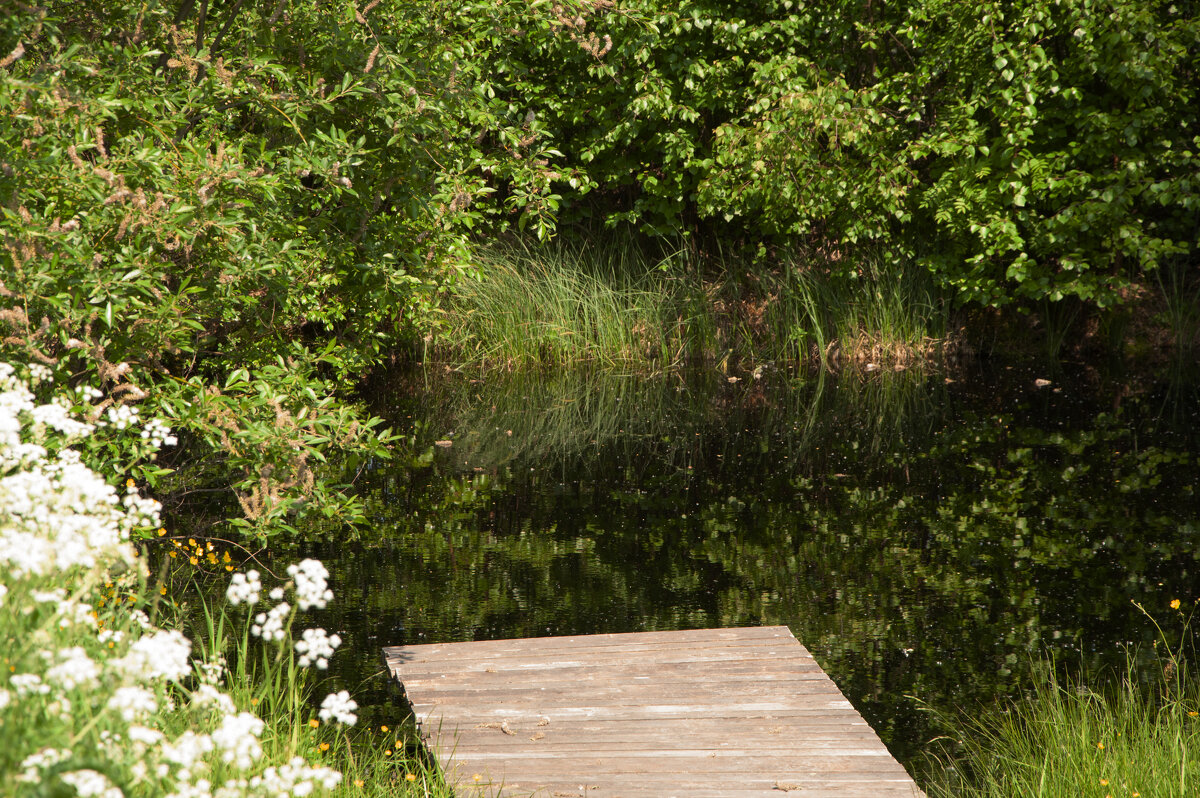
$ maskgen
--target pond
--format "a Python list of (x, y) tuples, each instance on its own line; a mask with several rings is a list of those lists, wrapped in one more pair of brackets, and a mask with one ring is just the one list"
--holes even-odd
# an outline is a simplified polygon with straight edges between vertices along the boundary
[(340, 600), (314, 619), (347, 640), (330, 672), (331, 682), (355, 692), (367, 723), (395, 723), (400, 710), (382, 670), (381, 646), (425, 642), (767, 624), (787, 624), (910, 771), (931, 766), (922, 754), (942, 729), (932, 711), (969, 710), (1021, 693), (1047, 655), (1072, 672), (1122, 666), (1128, 650), (1150, 670), (1158, 632), (1139, 605), (1177, 639), (1184, 622), (1167, 604), (1180, 597), (1186, 611), (1200, 595), (1200, 496), (1197, 491), (1198, 396), (1194, 381), (1104, 374), (1079, 365), (1046, 372), (978, 363), (952, 375), (881, 371), (851, 375), (794, 374), (766, 368), (734, 378), (716, 372), (649, 378), (580, 373), (486, 376), (408, 374), (374, 390), (375, 408), (412, 436), (409, 452), (392, 461), (353, 464), (373, 522), (369, 531), (349, 540), (342, 530), (319, 531), (298, 553), (324, 560)]

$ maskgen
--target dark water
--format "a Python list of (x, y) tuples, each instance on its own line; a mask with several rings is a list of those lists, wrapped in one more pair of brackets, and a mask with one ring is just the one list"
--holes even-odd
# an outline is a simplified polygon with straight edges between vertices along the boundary
[(1070, 670), (1120, 666), (1131, 646), (1149, 670), (1157, 632), (1135, 601), (1177, 637), (1183, 622), (1167, 603), (1180, 597), (1186, 610), (1200, 594), (1200, 496), (1197, 489), (1200, 407), (1194, 381), (1102, 376), (1083, 368), (1044, 373), (998, 367), (947, 376), (881, 372), (840, 378), (767, 373), (733, 382), (719, 374), (648, 379), (575, 374), (469, 379), (410, 375), (376, 392), (376, 407), (413, 435), (413, 448), (392, 463), (361, 463), (357, 486), (369, 504), (374, 529), (348, 541), (343, 530), (320, 531), (302, 553), (323, 559), (333, 573), (337, 604), (315, 619), (347, 640), (331, 671), (331, 684), (355, 691), (367, 723), (396, 723), (399, 708), (380, 671), (383, 645), (514, 637), (765, 624), (787, 624), (902, 761), (920, 772), (928, 742), (942, 730), (929, 709), (970, 711), (1029, 689), (1034, 664), (1049, 653)]

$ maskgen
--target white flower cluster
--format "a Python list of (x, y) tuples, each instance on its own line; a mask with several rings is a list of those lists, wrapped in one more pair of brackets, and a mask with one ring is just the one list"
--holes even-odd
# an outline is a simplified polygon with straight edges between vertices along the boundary
[(211, 738), (215, 745), (222, 753), (222, 760), (227, 763), (231, 763), (240, 769), (247, 770), (262, 756), (262, 748), (259, 739), (265, 725), (263, 721), (251, 713), (243, 712), (236, 715), (226, 715), (220, 727), (212, 733)]
[(108, 708), (118, 712), (125, 721), (129, 723), (142, 720), (157, 711), (157, 699), (154, 693), (140, 686), (124, 686), (117, 689), (107, 703)]
[(303, 631), (301, 640), (295, 643), (295, 649), (301, 655), (299, 661), (300, 667), (308, 667), (314, 663), (318, 669), (324, 670), (328, 668), (328, 659), (334, 654), (336, 649), (341, 643), (340, 637), (336, 634), (328, 635), (323, 628), (310, 628)]
[(256, 789), (261, 789), (272, 796), (295, 796), (299, 798), (309, 795), (318, 787), (331, 790), (337, 787), (342, 777), (340, 773), (325, 767), (309, 766), (301, 757), (295, 757), (286, 765), (267, 768), (261, 776), (252, 780), (250, 786)]
[(139, 413), (137, 408), (130, 405), (123, 404), (109, 407), (106, 413), (105, 420), (100, 423), (104, 426), (110, 426), (118, 430), (123, 430), (137, 422)]
[(325, 608), (328, 602), (333, 599), (333, 594), (327, 587), (328, 571), (320, 561), (313, 559), (307, 559), (288, 567), (287, 572), (294, 580), (295, 591), (300, 610), (306, 610), (312, 607)]
[(259, 572), (255, 570), (251, 570), (244, 573), (234, 573), (226, 593), (227, 601), (234, 606), (244, 603), (251, 605), (257, 603), (262, 587)]
[(139, 436), (157, 450), (165, 445), (174, 447), (178, 442), (177, 437), (172, 434), (171, 428), (159, 419), (154, 418), (144, 425)]
[(34, 363), (29, 365), (28, 369), (31, 382), (36, 385), (45, 382), (53, 382), (53, 378), (52, 371), (46, 366), (42, 364)]
[[(99, 432), (73, 417), (68, 402), (59, 400), (40, 405), (9, 364), (0, 365), (0, 640), (22, 640), (0, 677), (0, 727), (15, 774), (0, 774), (0, 780), (35, 786), (39, 792), (95, 798), (125, 798), (120, 784), (131, 793), (191, 798), (304, 798), (340, 784), (340, 773), (296, 758), (281, 764), (264, 761), (264, 720), (240, 708), (221, 684), (229, 676), (219, 655), (206, 662), (192, 662), (192, 642), (179, 631), (156, 628), (145, 613), (120, 604), (94, 607), (82, 601), (107, 581), (120, 582), (119, 572), (131, 573), (135, 584), (145, 573), (130, 541), (134, 529), (159, 526), (159, 505), (129, 486), (122, 494), (84, 464), (67, 445), (74, 438)], [(306, 560), (288, 569), (300, 609), (325, 607), (332, 596), (325, 567), (317, 560)], [(255, 617), (253, 633), (289, 652), (293, 607), (284, 601), (284, 588), (269, 591), (274, 608)], [(342, 640), (322, 629), (308, 629), (294, 647), (301, 666), (324, 668)], [(225, 596), (232, 605), (257, 603), (264, 589), (257, 571), (234, 576)], [(353, 725), (357, 705), (344, 690), (325, 699), (319, 717)], [(137, 430), (136, 407), (110, 407), (100, 428)], [(141, 427), (141, 439), (156, 447), (176, 443), (168, 426), (152, 420)], [(100, 398), (93, 388), (76, 390), (76, 404)], [(52, 375), (31, 370), (44, 383)], [(71, 750), (53, 744), (71, 739)], [(210, 780), (219, 773), (224, 781), (215, 786)], [(126, 445), (146, 449), (126, 437)]]
[(336, 693), (328, 694), (322, 702), (318, 715), (321, 720), (328, 722), (337, 722), (352, 726), (356, 723), (357, 718), (354, 712), (358, 707), (357, 703), (350, 697), (348, 691), (343, 690)]
[(213, 685), (209, 684), (202, 684), (193, 691), (191, 698), (192, 706), (203, 707), (213, 705), (224, 714), (236, 714), (235, 704), (230, 696), (222, 692)]
[(44, 658), (57, 660), (46, 672), (46, 681), (64, 691), (71, 691), (81, 687), (90, 688), (98, 684), (101, 669), (99, 665), (91, 659), (81, 646), (60, 649), (53, 658), (47, 652), (43, 652)]
[(117, 787), (104, 775), (94, 770), (88, 769), (82, 769), (61, 774), (59, 778), (64, 783), (74, 788), (77, 795), (81, 798), (124, 798), (121, 790)]
[(291, 611), (291, 607), (286, 602), (282, 602), (267, 613), (260, 613), (255, 616), (255, 622), (251, 627), (251, 633), (267, 641), (281, 641), (286, 634), (286, 622)]
[(180, 680), (191, 673), (190, 655), (191, 643), (183, 634), (176, 630), (161, 630), (140, 638), (131, 645), (125, 656), (110, 661), (109, 666), (125, 677), (141, 681), (168, 680)]
[(70, 749), (44, 748), (24, 758), (18, 767), (21, 772), (18, 781), (29, 783), (40, 783), (42, 779), (42, 772), (60, 763), (69, 760), (72, 754)]

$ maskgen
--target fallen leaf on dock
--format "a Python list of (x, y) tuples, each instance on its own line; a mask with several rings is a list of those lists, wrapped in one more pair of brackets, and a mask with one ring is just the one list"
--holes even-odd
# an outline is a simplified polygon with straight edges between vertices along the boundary
[(496, 729), (508, 735), (515, 735), (517, 732), (512, 731), (507, 721), (501, 722), (490, 722), (479, 724), (474, 728), (483, 729)]

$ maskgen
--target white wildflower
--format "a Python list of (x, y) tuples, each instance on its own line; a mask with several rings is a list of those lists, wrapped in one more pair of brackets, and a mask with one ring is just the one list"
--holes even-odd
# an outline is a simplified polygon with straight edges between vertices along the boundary
[(337, 648), (341, 643), (341, 639), (337, 634), (327, 635), (324, 629), (317, 628), (303, 630), (301, 641), (295, 642), (295, 649), (301, 655), (299, 661), (300, 667), (308, 667), (314, 663), (318, 669), (324, 670), (328, 668), (328, 658), (332, 656)]
[(103, 628), (97, 634), (97, 639), (102, 643), (113, 643), (114, 645), (123, 641), (125, 636), (124, 631), (110, 628)]
[(32, 673), (19, 673), (10, 677), (9, 682), (10, 686), (14, 689), (18, 698), (22, 698), (29, 695), (34, 694), (44, 695), (50, 693), (50, 687), (44, 684), (40, 675)]
[(213, 798), (211, 791), (211, 783), (206, 779), (198, 779), (195, 784), (188, 783), (186, 779), (180, 781), (172, 792), (168, 793), (166, 798)]
[(191, 644), (189, 640), (176, 630), (156, 632), (141, 638), (132, 644), (127, 654), (123, 657), (110, 661), (110, 665), (125, 676), (144, 681), (156, 679), (178, 680), (190, 674), (191, 670), (189, 659)]
[(64, 629), (74, 626), (91, 625), (95, 622), (92, 615), (93, 608), (90, 604), (74, 601), (66, 601), (59, 606), (58, 613), (58, 627)]
[(332, 592), (327, 589), (328, 572), (320, 561), (313, 559), (305, 559), (299, 563), (288, 567), (287, 572), (293, 578), (297, 600), (300, 609), (305, 610), (315, 607), (323, 609), (333, 597)]
[(337, 722), (352, 726), (356, 723), (357, 718), (354, 712), (358, 707), (357, 703), (350, 697), (348, 691), (343, 690), (336, 693), (328, 694), (322, 702), (318, 715), (320, 719), (327, 722)]
[(85, 437), (91, 434), (94, 430), (93, 426), (74, 418), (69, 408), (63, 399), (57, 399), (49, 403), (37, 406), (30, 411), (30, 415), (36, 425), (43, 425), (51, 428), (70, 437)]
[(269, 591), (268, 596), (270, 600), (278, 602), (283, 599), (285, 592), (284, 587), (275, 587)]
[(163, 733), (158, 730), (138, 725), (133, 725), (127, 728), (127, 733), (130, 740), (138, 744), (149, 747), (157, 746), (164, 738)]
[(17, 781), (28, 783), (39, 783), (43, 780), (41, 772), (71, 758), (71, 749), (64, 749), (44, 748), (28, 756), (17, 767), (22, 772)]
[(62, 773), (60, 777), (62, 782), (75, 788), (76, 793), (82, 798), (123, 798), (123, 792), (117, 787), (104, 775), (94, 770), (87, 769)]
[(209, 735), (187, 731), (173, 742), (168, 742), (161, 745), (160, 750), (164, 759), (179, 766), (182, 771), (179, 775), (181, 779), (188, 779), (193, 768), (202, 763), (203, 757), (214, 749), (214, 744)]
[(242, 603), (253, 605), (259, 600), (259, 595), (262, 588), (259, 574), (256, 569), (244, 573), (238, 573), (233, 575), (226, 594), (229, 603), (235, 606)]
[(143, 428), (140, 437), (145, 440), (153, 447), (157, 449), (166, 445), (173, 446), (177, 444), (177, 440), (176, 436), (172, 435), (170, 427), (159, 419), (155, 418), (150, 420)]
[(107, 702), (107, 706), (119, 713), (124, 720), (129, 723), (145, 718), (157, 711), (157, 700), (154, 693), (142, 687), (133, 686), (119, 687)]
[(111, 426), (118, 430), (122, 430), (137, 422), (138, 418), (138, 409), (130, 405), (117, 405), (109, 407), (107, 412), (105, 421), (100, 423), (103, 425)]
[(268, 613), (259, 613), (255, 618), (255, 622), (251, 627), (251, 633), (267, 641), (281, 641), (285, 635), (284, 625), (291, 610), (290, 606), (285, 602), (281, 602)]
[(198, 664), (198, 675), (202, 684), (207, 685), (216, 685), (220, 683), (226, 671), (227, 667), (226, 659), (223, 654), (217, 653), (214, 659), (210, 660), (206, 660)]
[(261, 776), (251, 779), (250, 787), (256, 791), (261, 789), (271, 795), (284, 796), (290, 795), (302, 798), (310, 794), (319, 787), (329, 790), (335, 789), (342, 779), (341, 773), (330, 768), (309, 766), (302, 757), (294, 757), (288, 764), (266, 769)]
[(47, 366), (37, 363), (33, 363), (28, 366), (30, 380), (35, 386), (43, 382), (53, 382), (53, 377), (52, 372)]
[(244, 770), (248, 769), (262, 756), (262, 748), (258, 738), (264, 727), (264, 722), (251, 713), (242, 712), (236, 715), (225, 715), (221, 726), (211, 734), (212, 740), (222, 753), (222, 760)]
[(46, 671), (46, 681), (64, 690), (73, 690), (80, 687), (89, 688), (98, 685), (101, 667), (89, 657), (82, 647), (76, 646), (59, 650), (54, 658), (58, 662)]
[(231, 697), (219, 690), (213, 684), (202, 684), (192, 692), (191, 701), (194, 706), (203, 707), (214, 705), (224, 714), (232, 714), (236, 712), (236, 707)]

